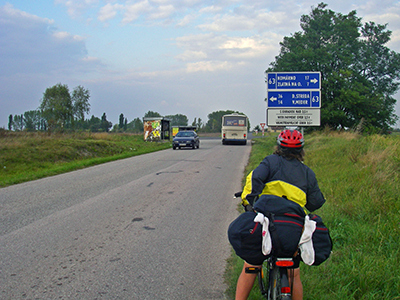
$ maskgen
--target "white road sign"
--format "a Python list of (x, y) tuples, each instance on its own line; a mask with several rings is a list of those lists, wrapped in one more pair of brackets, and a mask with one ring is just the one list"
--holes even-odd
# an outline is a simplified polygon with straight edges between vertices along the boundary
[(285, 108), (275, 109), (269, 108), (267, 111), (267, 120), (268, 126), (320, 126), (320, 109), (301, 109)]

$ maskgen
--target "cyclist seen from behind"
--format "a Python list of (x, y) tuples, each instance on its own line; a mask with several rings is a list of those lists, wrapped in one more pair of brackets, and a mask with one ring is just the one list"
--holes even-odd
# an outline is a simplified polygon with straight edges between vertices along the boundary
[[(245, 186), (242, 195), (242, 203), (246, 210), (251, 210), (254, 203), (260, 195), (267, 194), (274, 195), (285, 198), (296, 203), (311, 212), (319, 208), (325, 203), (325, 199), (319, 188), (315, 174), (309, 167), (303, 164), (304, 152), (304, 139), (301, 133), (296, 130), (284, 130), (279, 135), (277, 139), (277, 150), (271, 155), (265, 157), (258, 167), (251, 172), (247, 177)], [(245, 261), (244, 266), (237, 282), (236, 295), (236, 300), (247, 299), (252, 288), (257, 275), (244, 271), (249, 267), (261, 267), (263, 262), (261, 261), (255, 265)], [(292, 282), (292, 300), (303, 300), (303, 289), (300, 277), (300, 271), (299, 267), (300, 259), (298, 255), (295, 259)]]

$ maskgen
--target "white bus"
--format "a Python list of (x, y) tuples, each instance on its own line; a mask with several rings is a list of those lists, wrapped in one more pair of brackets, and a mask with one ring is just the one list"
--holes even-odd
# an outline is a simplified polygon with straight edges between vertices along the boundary
[(238, 143), (246, 145), (247, 141), (248, 125), (248, 120), (247, 116), (241, 114), (233, 113), (235, 114), (230, 114), (222, 116), (222, 133), (221, 131), (222, 143), (224, 145), (230, 143)]

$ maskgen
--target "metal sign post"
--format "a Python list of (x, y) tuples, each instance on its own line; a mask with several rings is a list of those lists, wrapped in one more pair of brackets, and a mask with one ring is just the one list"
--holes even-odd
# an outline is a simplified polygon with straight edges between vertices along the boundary
[(264, 136), (264, 132), (266, 132), (264, 130), (266, 123), (260, 123), (260, 125), (262, 128), (262, 136)]

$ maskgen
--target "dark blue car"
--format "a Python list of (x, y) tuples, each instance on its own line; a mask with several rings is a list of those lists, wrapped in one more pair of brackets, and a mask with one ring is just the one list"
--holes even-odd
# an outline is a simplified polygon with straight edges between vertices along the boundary
[(199, 137), (196, 132), (192, 131), (179, 131), (175, 136), (173, 139), (172, 145), (174, 150), (177, 148), (181, 149), (183, 147), (191, 147), (192, 149), (199, 148), (200, 142)]

